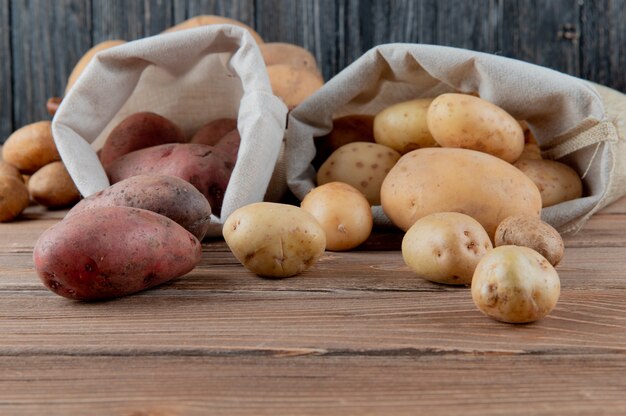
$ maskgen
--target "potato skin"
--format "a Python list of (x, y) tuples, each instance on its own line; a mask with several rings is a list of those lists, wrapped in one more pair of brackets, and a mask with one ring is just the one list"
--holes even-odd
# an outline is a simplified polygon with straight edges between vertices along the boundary
[(214, 120), (201, 127), (192, 137), (189, 143), (195, 143), (213, 146), (217, 144), (227, 133), (237, 129), (237, 119), (223, 118), (221, 119)]
[(305, 69), (295, 67), (283, 64), (277, 64), (266, 67), (274, 95), (282, 99), (290, 111), (323, 86), (324, 82), (315, 74)]
[(278, 64), (285, 64), (297, 68), (307, 70), (318, 76), (320, 80), (324, 80), (318, 68), (315, 58), (311, 52), (304, 48), (294, 44), (278, 42), (270, 42), (259, 45), (266, 66), (270, 66)]
[(583, 192), (582, 182), (575, 170), (564, 164), (556, 161), (544, 159), (539, 160), (531, 159), (524, 159), (517, 161), (514, 165), (519, 169), (535, 183), (539, 190), (541, 195), (543, 207), (548, 207), (563, 202), (579, 198), (582, 196)]
[(427, 118), (428, 127), (435, 140), (443, 147), (451, 147), (469, 149), (485, 152), (511, 163), (518, 159), (523, 150), (524, 144), (524, 133), (518, 121), (501, 108), (480, 98), (469, 95), (448, 93), (435, 98), (428, 109)]
[(408, 153), (409, 151), (425, 147), (433, 147), (437, 144), (429, 130), (427, 123), (427, 112), (429, 107), (433, 100), (432, 98), (424, 98), (397, 103), (387, 108), (377, 114), (374, 120), (374, 136), (377, 143), (388, 146), (402, 154)]
[(48, 208), (60, 208), (69, 206), (79, 201), (81, 195), (61, 160), (46, 165), (30, 176), (28, 187), (31, 197), (34, 201)]
[(428, 215), (419, 219), (409, 228), (402, 241), (402, 255), (405, 262), (414, 272), (424, 279), (439, 283), (461, 285), (470, 284), (477, 264), (486, 253), (493, 248), (491, 241), (487, 233), (478, 221), (467, 215), (455, 212), (442, 212)]
[(354, 142), (375, 142), (373, 130), (374, 116), (368, 115), (355, 114), (341, 117), (333, 120), (333, 127), (329, 134), (325, 136), (315, 138), (316, 153), (315, 158), (312, 163), (318, 169), (331, 154), (342, 146)]
[(350, 185), (340, 182), (331, 182), (315, 188), (308, 193), (301, 202), (301, 208), (313, 215), (325, 231), (326, 239), (326, 249), (333, 251), (345, 251), (356, 247), (368, 239), (373, 227), (373, 219), (370, 204), (362, 193)]
[(497, 247), (485, 255), (477, 266), (472, 279), (471, 294), (475, 305), (486, 315), (499, 321), (511, 323), (529, 323), (540, 319), (547, 315), (555, 306), (558, 300), (560, 292), (560, 281), (557, 273), (547, 260), (530, 248), (510, 245)]
[(170, 120), (153, 112), (141, 112), (132, 114), (124, 119), (112, 130), (100, 151), (100, 160), (105, 169), (115, 160), (124, 155), (133, 151), (153, 146), (169, 143), (185, 143), (187, 140), (182, 130), (174, 123)]
[(107, 172), (112, 183), (116, 183), (133, 176), (144, 174), (160, 174), (179, 177), (191, 183), (207, 198), (214, 214), (219, 216), (225, 191), (229, 181), (234, 166), (229, 155), (211, 146), (187, 143), (188, 144), (167, 144), (146, 148), (129, 153), (117, 159), (108, 167)]
[(65, 93), (66, 95), (73, 86), (80, 76), (86, 67), (98, 52), (126, 43), (124, 40), (108, 40), (97, 44), (90, 49), (82, 56), (73, 69), (69, 77), (66, 86)]
[(20, 180), (12, 176), (4, 175), (0, 175), (0, 222), (5, 222), (13, 220), (18, 216), (28, 207), (30, 200), (29, 194), (25, 184)]
[(310, 268), (324, 252), (326, 241), (324, 230), (311, 214), (298, 207), (284, 204), (265, 202), (260, 202), (248, 205), (238, 209), (230, 215), (224, 224), (223, 235), (234, 256), (248, 269), (259, 276), (270, 277), (288, 277), (296, 275)]
[(471, 150), (450, 148), (425, 148), (412, 151), (402, 156), (386, 177), (381, 188), (381, 199), (383, 210), (395, 225), (406, 231), (420, 218), (436, 212), (458, 212), (466, 214), (477, 220), (485, 229), (492, 240), (499, 223), (508, 216), (522, 214), (539, 217), (541, 209), (541, 197), (536, 186), (514, 166), (488, 154)]
[(21, 182), (25, 182), (22, 175), (18, 169), (14, 166), (2, 160), (0, 160), (0, 176), (10, 176), (15, 178), (21, 181)]
[(124, 206), (145, 209), (167, 217), (179, 224), (201, 241), (205, 235), (210, 224), (211, 207), (206, 198), (189, 182), (177, 177), (162, 175), (138, 175), (123, 180), (82, 200), (67, 213), (66, 218), (86, 210), (104, 207), (117, 206)]
[(40, 121), (25, 126), (17, 130), (11, 134), (2, 147), (2, 158), (8, 163), (14, 166), (23, 174), (32, 174), (42, 167), (50, 163), (61, 159), (55, 144), (52, 134), (50, 121)]
[(197, 265), (201, 256), (201, 245), (193, 235), (170, 219), (150, 211), (125, 207), (105, 207), (82, 211), (63, 220), (43, 233), (35, 244), (33, 258), (36, 271), (46, 287), (58, 295), (77, 300), (98, 300), (119, 297), (145, 290), (187, 273)]
[(495, 235), (495, 246), (512, 245), (528, 247), (536, 251), (544, 257), (554, 266), (560, 262), (564, 254), (564, 243), (558, 231), (538, 218), (523, 216), (512, 216), (505, 219), (498, 225)]

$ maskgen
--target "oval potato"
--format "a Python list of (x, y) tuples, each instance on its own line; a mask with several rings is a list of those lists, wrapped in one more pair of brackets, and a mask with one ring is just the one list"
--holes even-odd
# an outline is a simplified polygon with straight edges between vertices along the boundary
[(50, 121), (40, 121), (22, 127), (11, 134), (2, 147), (2, 158), (8, 163), (16, 167), (21, 173), (28, 174), (32, 174), (42, 167), (50, 163), (61, 159), (55, 144), (52, 134)]
[(495, 235), (495, 246), (512, 245), (528, 247), (536, 251), (544, 257), (554, 266), (560, 262), (564, 253), (564, 243), (558, 231), (548, 224), (538, 218), (522, 216), (511, 216), (502, 221), (497, 227)]
[(12, 176), (4, 175), (0, 175), (0, 222), (5, 222), (13, 220), (18, 216), (29, 206), (30, 200), (29, 194), (25, 184), (20, 180)]
[(324, 81), (315, 74), (308, 70), (283, 64), (272, 65), (267, 67), (268, 74), (274, 95), (282, 99), (290, 111), (323, 86)]
[(75, 185), (73, 180), (66, 169), (62, 161), (57, 161), (49, 164), (41, 168), (31, 176), (28, 182), (28, 189), (33, 200), (42, 205), (49, 208), (62, 208), (76, 203), (80, 198), (80, 193)]
[(443, 148), (425, 148), (412, 151), (402, 156), (386, 177), (381, 188), (381, 199), (383, 210), (395, 225), (406, 231), (419, 219), (429, 214), (440, 212), (458, 212), (466, 214), (477, 220), (485, 228), (492, 241), (498, 224), (505, 218), (512, 215), (527, 215), (539, 217), (541, 209), (541, 197), (537, 188), (532, 181), (512, 165), (500, 159), (485, 153), (465, 149)]
[(310, 268), (324, 252), (326, 241), (324, 230), (312, 215), (299, 207), (284, 204), (265, 202), (261, 202), (248, 205), (238, 209), (229, 216), (223, 227), (223, 237), (236, 258), (249, 270), (260, 276), (269, 277), (288, 277), (296, 275)]
[(25, 182), (22, 175), (18, 169), (14, 166), (2, 160), (0, 160), (0, 176), (10, 176), (15, 178), (21, 181), (21, 182)]
[(326, 136), (316, 137), (314, 139), (316, 150), (316, 154), (312, 163), (314, 167), (319, 168), (324, 161), (336, 150), (342, 146), (354, 142), (374, 142), (373, 128), (374, 116), (370, 115), (353, 114), (337, 118), (333, 120), (333, 128)]
[(267, 42), (259, 45), (266, 66), (270, 66), (280, 64), (285, 64), (295, 68), (304, 69), (310, 71), (314, 74), (321, 80), (324, 80), (317, 65), (316, 59), (310, 51), (300, 46), (291, 43), (275, 42)]
[(540, 191), (543, 207), (549, 207), (567, 201), (579, 198), (583, 195), (582, 181), (575, 170), (564, 164), (556, 161), (545, 159), (536, 160), (534, 159), (523, 159), (517, 161), (514, 165), (533, 181)]
[(385, 145), (403, 154), (407, 153), (412, 150), (425, 147), (432, 147), (437, 144), (429, 130), (427, 123), (427, 115), (428, 109), (433, 100), (432, 98), (424, 98), (397, 103), (388, 107), (376, 115), (373, 128), (374, 136), (377, 143)]
[(524, 148), (524, 133), (518, 121), (501, 108), (481, 98), (463, 94), (447, 93), (435, 98), (428, 109), (427, 118), (428, 127), (435, 140), (443, 147), (450, 147), (470, 149), (488, 153), (511, 163), (518, 159)]

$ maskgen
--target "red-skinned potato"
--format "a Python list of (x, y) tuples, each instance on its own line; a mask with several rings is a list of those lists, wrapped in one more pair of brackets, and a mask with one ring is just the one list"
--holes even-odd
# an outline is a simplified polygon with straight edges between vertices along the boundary
[(183, 143), (187, 141), (183, 131), (174, 123), (170, 120), (155, 113), (149, 112), (142, 112), (132, 114), (119, 123), (110, 133), (100, 152), (100, 160), (105, 169), (115, 160), (124, 155), (137, 150), (153, 146), (169, 143)]
[(145, 209), (166, 216), (185, 228), (201, 241), (204, 237), (210, 224), (211, 208), (206, 198), (190, 183), (178, 177), (162, 175), (139, 175), (128, 178), (82, 200), (67, 213), (66, 218), (86, 210), (110, 206), (124, 206)]
[(193, 235), (170, 219), (150, 211), (125, 207), (106, 207), (86, 210), (63, 220), (44, 232), (36, 242), (33, 255), (35, 269), (46, 287), (58, 295), (75, 300), (95, 300), (108, 299), (127, 295), (151, 288), (189, 272), (199, 263), (201, 255), (201, 245)]
[(187, 143), (188, 144), (166, 144), (147, 148), (132, 152), (116, 160), (108, 167), (107, 172), (112, 183), (116, 183), (130, 177), (145, 174), (161, 174), (179, 177), (191, 183), (207, 198), (214, 214), (219, 216), (225, 192), (234, 164), (228, 154), (211, 146)]

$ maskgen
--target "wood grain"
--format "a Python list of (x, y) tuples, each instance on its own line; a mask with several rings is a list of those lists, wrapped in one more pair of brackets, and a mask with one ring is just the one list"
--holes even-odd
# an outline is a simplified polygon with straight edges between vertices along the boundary
[(13, 131), (13, 86), (11, 36), (10, 11), (10, 0), (0, 0), (0, 50), (2, 57), (0, 60), (0, 143), (3, 143), (6, 139)]

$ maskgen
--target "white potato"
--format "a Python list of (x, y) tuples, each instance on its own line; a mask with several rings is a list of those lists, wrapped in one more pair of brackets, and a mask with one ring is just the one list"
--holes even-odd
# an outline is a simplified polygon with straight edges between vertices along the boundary
[(428, 128), (426, 115), (433, 98), (422, 98), (398, 103), (387, 108), (377, 114), (374, 120), (374, 133), (375, 141), (380, 144), (385, 145), (403, 154), (416, 149), (426, 147), (433, 147), (437, 144), (430, 132)]

